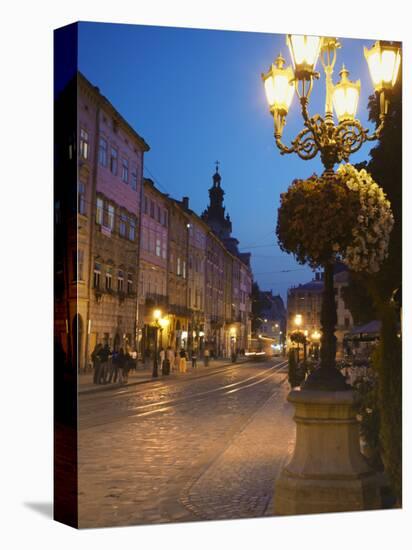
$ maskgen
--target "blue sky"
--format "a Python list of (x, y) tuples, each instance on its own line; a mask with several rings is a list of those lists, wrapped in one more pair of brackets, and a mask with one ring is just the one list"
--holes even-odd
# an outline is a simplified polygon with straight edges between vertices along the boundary
[[(94, 23), (80, 23), (79, 28), (79, 69), (114, 105), (151, 147), (145, 158), (145, 175), (154, 179), (161, 190), (177, 198), (189, 195), (191, 208), (200, 214), (206, 206), (216, 160), (219, 160), (226, 207), (232, 219), (233, 233), (240, 241), (240, 249), (252, 252), (252, 265), (255, 277), (262, 289), (271, 289), (285, 297), (288, 287), (312, 279), (311, 270), (294, 262), (293, 257), (280, 251), (274, 234), (280, 193), (285, 191), (294, 178), (303, 178), (322, 171), (320, 160), (303, 161), (294, 155), (281, 156), (273, 141), (273, 122), (269, 114), (260, 75), (265, 72), (280, 51), (290, 64), (285, 35), (261, 33), (185, 29), (164, 27)], [(343, 48), (338, 51), (334, 80), (336, 84), (343, 61), (349, 70), (351, 80), (361, 79), (361, 93), (358, 117), (367, 126), (367, 100), (373, 90), (362, 48), (373, 44), (370, 40), (346, 39), (339, 37)], [(300, 110), (295, 96), (288, 116), (284, 136), (284, 142), (292, 140), (302, 127)], [(309, 110), (311, 114), (324, 112), (324, 76), (314, 84)], [(353, 163), (368, 159), (369, 146), (365, 146), (350, 159)]]

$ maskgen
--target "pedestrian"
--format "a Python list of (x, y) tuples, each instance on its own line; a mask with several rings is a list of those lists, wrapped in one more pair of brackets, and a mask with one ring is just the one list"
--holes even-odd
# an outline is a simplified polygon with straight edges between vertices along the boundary
[(109, 368), (109, 359), (111, 355), (111, 351), (109, 346), (107, 342), (101, 349), (99, 353), (100, 358), (101, 362), (101, 369), (100, 373), (99, 384), (103, 384), (107, 383), (108, 372)]
[(163, 347), (160, 349), (159, 356), (159, 366), (162, 373), (163, 370), (163, 365), (165, 358), (165, 351)]
[(110, 362), (109, 366), (108, 383), (116, 383), (118, 376), (118, 364), (117, 366), (118, 355), (119, 355), (117, 351), (113, 351)]
[(118, 354), (117, 354), (115, 363), (116, 373), (116, 378), (115, 382), (118, 378), (119, 384), (119, 385), (123, 384), (123, 376), (124, 368), (126, 361), (126, 356), (122, 347), (121, 347)]
[(197, 364), (197, 353), (195, 349), (193, 349), (192, 352), (191, 356), (192, 364), (192, 368), (196, 368)]
[(124, 365), (123, 363), (122, 371), (123, 383), (126, 384), (128, 383), (128, 378), (129, 370), (134, 367), (133, 366), (134, 360), (133, 358), (128, 351), (127, 351), (124, 358)]
[(187, 369), (186, 364), (186, 353), (184, 349), (185, 348), (182, 348), (179, 355), (180, 356), (179, 363), (179, 372), (182, 373), (186, 373)]
[(209, 363), (210, 353), (208, 348), (206, 348), (204, 352), (204, 366), (207, 367)]
[(175, 356), (175, 354), (171, 346), (168, 346), (166, 352), (166, 359), (168, 359), (169, 363), (169, 372), (174, 370)]
[(96, 345), (91, 355), (93, 366), (93, 381), (94, 385), (99, 383), (101, 367), (101, 361), (99, 353), (102, 348), (102, 344), (96, 344)]

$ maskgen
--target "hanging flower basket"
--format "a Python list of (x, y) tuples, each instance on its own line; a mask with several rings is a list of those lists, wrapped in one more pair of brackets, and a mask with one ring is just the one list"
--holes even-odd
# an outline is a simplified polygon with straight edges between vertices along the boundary
[(358, 170), (348, 163), (340, 166), (335, 174), (326, 174), (319, 177), (315, 175), (306, 180), (294, 180), (287, 192), (282, 194), (276, 231), (280, 247), (283, 251), (293, 254), (300, 264), (309, 264), (313, 269), (340, 259), (352, 270), (374, 272), (378, 271), (388, 252), (389, 238), (393, 225), (393, 217), (389, 203), (383, 191), (365, 170)]

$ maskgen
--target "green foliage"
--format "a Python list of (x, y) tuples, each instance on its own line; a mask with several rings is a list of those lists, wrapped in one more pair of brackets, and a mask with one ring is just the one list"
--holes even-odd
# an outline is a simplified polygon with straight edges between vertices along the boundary
[(292, 388), (297, 386), (299, 385), (298, 376), (298, 371), (296, 358), (296, 354), (294, 349), (290, 349), (289, 351), (288, 360), (288, 379), (289, 383)]
[(380, 435), (380, 443), (382, 451), (382, 459), (392, 487), (400, 503), (402, 498), (402, 353), (401, 340), (398, 335), (398, 322), (396, 308), (388, 303), (381, 311), (382, 326), (380, 343), (373, 357), (373, 362), (379, 378), (378, 404), (381, 422)]
[(294, 180), (287, 192), (281, 195), (281, 203), (278, 213), (278, 218), (276, 231), (280, 247), (283, 251), (294, 254), (297, 261), (302, 264), (309, 264), (313, 269), (337, 258), (338, 252), (346, 249), (353, 241), (352, 229), (356, 226), (360, 205), (358, 195), (347, 187), (344, 179), (336, 175), (332, 177), (314, 176), (306, 180)]
[(307, 343), (307, 339), (305, 335), (302, 331), (295, 331), (290, 334), (290, 340), (295, 343), (301, 344), (305, 344)]
[(342, 294), (346, 308), (349, 309), (352, 315), (355, 325), (360, 325), (365, 324), (371, 320), (377, 318), (377, 314), (375, 305), (371, 295), (367, 289), (367, 281), (371, 279), (371, 275), (364, 273), (359, 273), (351, 272), (349, 285), (346, 287), (342, 287)]
[[(394, 491), (400, 502), (402, 491), (401, 463), (402, 435), (401, 427), (402, 387), (402, 364), (401, 343), (397, 335), (398, 331), (396, 310), (389, 303), (393, 291), (401, 286), (402, 280), (402, 83), (400, 77), (391, 96), (389, 110), (379, 142), (370, 152), (371, 158), (366, 168), (383, 189), (391, 203), (392, 212), (394, 217), (394, 226), (390, 237), (388, 257), (377, 274), (351, 274), (351, 283), (343, 296), (356, 322), (362, 323), (375, 318), (382, 320), (380, 343), (374, 358), (374, 362), (379, 378), (378, 400), (380, 415), (380, 441), (383, 461)], [(371, 96), (369, 104), (369, 119), (378, 124), (379, 114), (375, 95)]]
[(372, 461), (375, 466), (380, 466), (380, 414), (378, 400), (378, 378), (375, 376), (364, 377), (355, 382), (354, 387), (356, 403), (355, 404), (358, 415), (360, 415), (360, 432), (372, 453), (373, 453)]

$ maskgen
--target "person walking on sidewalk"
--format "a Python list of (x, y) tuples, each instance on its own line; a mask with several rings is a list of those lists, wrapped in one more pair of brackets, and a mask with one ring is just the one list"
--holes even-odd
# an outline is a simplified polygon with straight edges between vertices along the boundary
[(124, 364), (122, 368), (123, 379), (123, 383), (126, 384), (128, 383), (128, 378), (129, 370), (132, 368), (134, 361), (132, 357), (128, 351), (126, 351), (125, 355)]
[(181, 373), (185, 373), (187, 372), (186, 361), (186, 353), (184, 349), (185, 348), (182, 348), (179, 355), (180, 355), (179, 364), (179, 372)]
[(192, 368), (196, 368), (197, 364), (197, 353), (195, 349), (193, 349), (191, 355), (192, 364)]
[(126, 356), (122, 347), (121, 347), (118, 354), (117, 355), (115, 364), (116, 372), (116, 379), (118, 379), (120, 385), (123, 384), (123, 375), (124, 369), (126, 362)]
[(165, 358), (165, 351), (163, 347), (160, 349), (159, 356), (159, 367), (161, 372), (163, 372), (163, 365)]
[(116, 383), (118, 376), (118, 367), (117, 362), (119, 353), (115, 351), (113, 351), (109, 367), (109, 372), (108, 383)]
[(109, 360), (111, 356), (111, 351), (109, 346), (107, 342), (100, 352), (100, 357), (102, 366), (101, 371), (99, 384), (106, 384), (107, 382), (109, 371)]
[(206, 348), (204, 352), (204, 365), (206, 368), (209, 364), (210, 352), (208, 348)]
[(95, 384), (99, 384), (100, 377), (101, 371), (101, 362), (100, 355), (99, 355), (102, 348), (102, 344), (96, 344), (96, 345), (91, 355), (93, 366), (93, 383)]
[(166, 352), (166, 359), (168, 359), (170, 367), (171, 372), (172, 371), (174, 370), (175, 362), (175, 354), (171, 346), (168, 346)]

